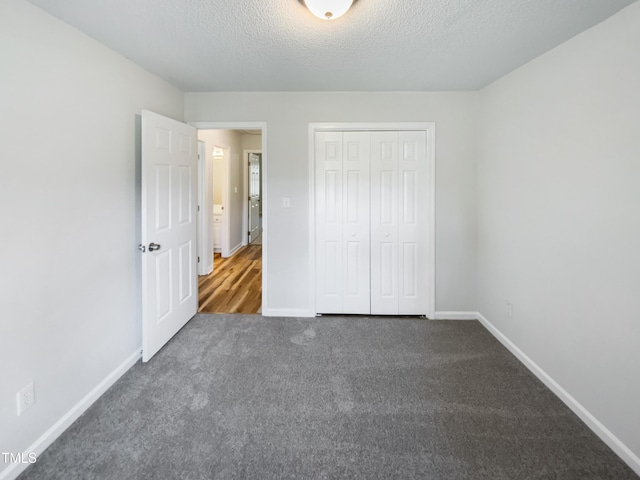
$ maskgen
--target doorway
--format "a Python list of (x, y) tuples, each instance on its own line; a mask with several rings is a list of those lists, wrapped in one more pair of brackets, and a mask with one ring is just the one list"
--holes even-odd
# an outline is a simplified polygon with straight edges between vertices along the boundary
[(261, 152), (250, 150), (252, 151), (245, 151), (247, 170), (248, 203), (247, 216), (247, 240), (248, 244), (259, 245), (262, 243), (261, 233), (262, 235), (262, 191), (261, 170), (262, 156)]
[[(209, 235), (202, 235), (198, 250), (202, 259), (212, 252), (213, 256), (212, 268), (208, 269), (199, 264), (199, 300), (198, 311), (208, 313), (261, 313), (265, 296), (264, 281), (265, 274), (264, 253), (267, 247), (266, 213), (266, 124), (259, 122), (201, 123), (191, 123), (197, 129), (204, 153), (202, 176), (199, 182), (199, 208), (204, 211), (202, 215), (202, 229)], [(250, 211), (252, 204), (255, 218), (251, 233), (249, 228), (252, 218)], [(254, 165), (249, 164), (249, 152)]]

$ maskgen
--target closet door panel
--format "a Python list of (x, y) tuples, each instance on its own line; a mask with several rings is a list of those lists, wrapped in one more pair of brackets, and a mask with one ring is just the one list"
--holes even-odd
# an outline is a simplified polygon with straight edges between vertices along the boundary
[(424, 315), (427, 311), (427, 262), (428, 242), (427, 217), (429, 195), (426, 159), (426, 131), (406, 131), (399, 133), (399, 150), (398, 171), (399, 183), (398, 242), (399, 265), (398, 280), (398, 313), (404, 315)]
[(371, 264), (371, 314), (392, 315), (398, 313), (398, 204), (399, 200), (398, 181), (398, 132), (371, 132), (371, 190), (370, 194)]
[(370, 314), (370, 255), (369, 216), (370, 132), (344, 132), (343, 137), (343, 228), (344, 280), (343, 312), (351, 314)]
[(344, 263), (342, 247), (343, 211), (343, 188), (342, 155), (343, 145), (341, 132), (316, 132), (315, 137), (315, 155), (316, 223), (316, 309), (318, 313), (343, 313)]

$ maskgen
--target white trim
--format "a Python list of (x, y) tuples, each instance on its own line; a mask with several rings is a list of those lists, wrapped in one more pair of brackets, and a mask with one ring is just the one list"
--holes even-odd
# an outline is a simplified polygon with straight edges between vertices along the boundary
[(487, 330), (497, 339), (563, 402), (603, 441), (632, 469), (640, 476), (640, 458), (628, 447), (608, 429), (557, 382), (489, 321), (480, 313), (478, 313), (478, 319)]
[(315, 133), (322, 131), (425, 131), (427, 135), (426, 158), (431, 183), (430, 187), (429, 210), (429, 226), (428, 251), (427, 255), (430, 260), (427, 266), (428, 283), (430, 287), (427, 293), (429, 306), (426, 314), (427, 318), (435, 318), (435, 177), (435, 122), (397, 122), (363, 123), (358, 122), (348, 123), (339, 122), (337, 123), (309, 123), (308, 131), (309, 185), (309, 281), (310, 288), (309, 295), (309, 304), (311, 311), (316, 312), (315, 257)]
[(290, 309), (286, 308), (278, 309), (264, 309), (263, 307), (261, 315), (265, 317), (302, 317), (306, 318), (315, 317), (315, 314), (311, 310), (307, 309)]
[(428, 131), (435, 128), (435, 122), (360, 122), (339, 122), (335, 123), (309, 123), (309, 127), (315, 131)]
[(428, 255), (430, 262), (428, 269), (428, 280), (431, 286), (428, 293), (429, 309), (426, 317), (431, 318), (435, 317), (435, 310), (436, 258), (435, 245), (436, 237), (435, 233), (436, 223), (436, 159), (435, 155), (436, 147), (435, 122), (428, 123), (426, 132), (427, 138), (426, 153), (431, 183), (430, 188), (430, 210), (429, 214)]
[(198, 157), (197, 164), (197, 215), (197, 228), (196, 241), (198, 261), (197, 262), (197, 276), (204, 275), (204, 256), (205, 246), (203, 241), (203, 237), (205, 229), (204, 220), (204, 204), (203, 200), (204, 193), (204, 189), (203, 185), (204, 179), (203, 167), (205, 154), (203, 154), (203, 149), (206, 153), (206, 148), (201, 144), (205, 143), (198, 139), (197, 140)]
[[(38, 456), (42, 453), (67, 429), (121, 377), (134, 365), (139, 361), (142, 355), (142, 350), (140, 346), (136, 351), (110, 373), (100, 382), (84, 397), (56, 422), (29, 447), (22, 453), (25, 459), (32, 451)], [(9, 465), (4, 471), (0, 472), (0, 480), (16, 479), (30, 464), (15, 463)]]
[(203, 122), (198, 121), (194, 122), (188, 122), (186, 123), (194, 127), (198, 130), (249, 130), (266, 129), (266, 122), (255, 121), (245, 122)]
[(197, 266), (199, 276), (211, 274), (213, 267), (213, 260), (212, 217), (211, 213), (212, 205), (212, 188), (209, 187), (210, 183), (208, 177), (211, 172), (207, 167), (206, 143), (198, 139), (198, 210), (197, 214), (198, 222), (197, 247), (197, 254), (200, 260)]
[(230, 249), (228, 257), (230, 257), (232, 256), (240, 250), (243, 246), (243, 244), (241, 243), (239, 244), (238, 244), (234, 247)]
[(261, 172), (263, 189), (261, 193), (261, 198), (263, 210), (262, 227), (262, 311), (268, 311), (267, 301), (268, 297), (267, 293), (268, 289), (267, 280), (268, 265), (267, 261), (268, 241), (268, 172), (267, 128), (267, 122), (253, 122), (188, 122), (188, 124), (194, 126), (197, 130), (206, 129), (232, 129), (230, 130), (260, 129), (262, 133), (262, 167)]
[(309, 164), (308, 168), (309, 176), (309, 213), (308, 217), (309, 245), (308, 265), (309, 277), (309, 291), (308, 304), (311, 311), (315, 314), (316, 308), (316, 273), (315, 262), (316, 258), (315, 233), (315, 214), (316, 210), (315, 205), (315, 131), (314, 124), (309, 124), (308, 135), (308, 160)]
[(261, 199), (263, 212), (262, 219), (261, 233), (262, 237), (262, 296), (261, 309), (268, 309), (267, 298), (267, 289), (268, 285), (267, 278), (267, 255), (268, 237), (267, 232), (268, 204), (267, 199), (268, 197), (267, 182), (268, 177), (267, 172), (267, 126), (265, 122), (261, 128), (262, 134), (262, 143), (261, 147), (262, 151), (261, 162), (261, 178), (262, 184)]
[(433, 318), (435, 320), (478, 320), (479, 316), (479, 312), (467, 311), (435, 311)]

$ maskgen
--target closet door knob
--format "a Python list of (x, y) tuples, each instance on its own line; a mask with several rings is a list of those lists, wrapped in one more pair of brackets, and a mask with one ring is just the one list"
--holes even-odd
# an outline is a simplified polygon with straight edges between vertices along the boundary
[(158, 250), (161, 248), (161, 245), (157, 244), (152, 242), (152, 243), (149, 244), (148, 250), (151, 252)]

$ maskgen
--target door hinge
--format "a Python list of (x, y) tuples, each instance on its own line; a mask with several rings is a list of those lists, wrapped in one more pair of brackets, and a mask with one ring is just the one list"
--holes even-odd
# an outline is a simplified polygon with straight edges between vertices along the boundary
[(198, 204), (197, 209), (198, 213), (200, 211), (200, 207)]
[(197, 262), (200, 263), (200, 257), (198, 255), (197, 259)]

